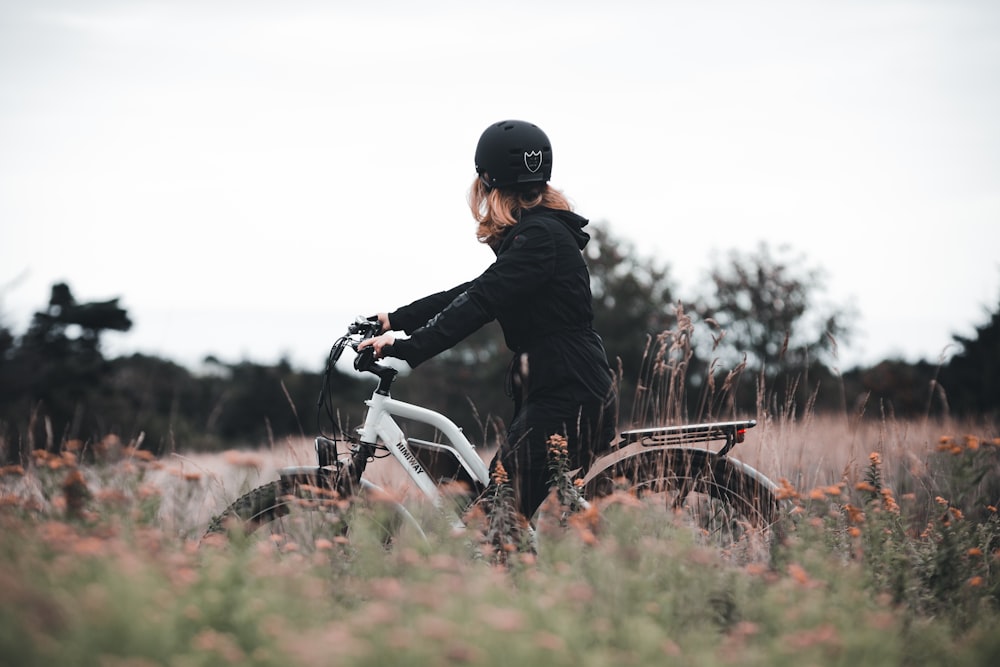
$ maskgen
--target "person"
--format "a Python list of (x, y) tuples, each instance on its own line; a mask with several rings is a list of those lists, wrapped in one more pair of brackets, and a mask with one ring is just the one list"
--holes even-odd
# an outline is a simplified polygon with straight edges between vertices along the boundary
[[(497, 258), (477, 279), (423, 298), (391, 312), (377, 314), (383, 334), (363, 342), (359, 349), (373, 347), (376, 358), (399, 357), (413, 367), (451, 347), (494, 319), (500, 323), (506, 344), (514, 354), (506, 384), (514, 405), (507, 433), (491, 463), (491, 474), (501, 460), (510, 479), (519, 511), (529, 519), (547, 496), (551, 474), (548, 468), (548, 438), (556, 433), (566, 438), (571, 469), (588, 466), (595, 457), (610, 448), (616, 425), (616, 397), (612, 374), (602, 340), (593, 327), (593, 312), (589, 273), (582, 252), (590, 237), (583, 229), (589, 221), (572, 211), (566, 196), (549, 185), (552, 167), (552, 150), (547, 135), (535, 124), (511, 119), (492, 124), (482, 133), (475, 152), (476, 177), (469, 194), (470, 209), (478, 224), (477, 238), (493, 250)], [(392, 331), (406, 332), (408, 338), (398, 338)]]

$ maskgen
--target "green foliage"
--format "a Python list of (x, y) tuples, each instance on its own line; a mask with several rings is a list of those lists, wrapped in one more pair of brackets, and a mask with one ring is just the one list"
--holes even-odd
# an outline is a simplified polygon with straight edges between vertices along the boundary
[[(6, 665), (329, 665), (543, 664), (566, 665), (645, 664), (742, 665), (994, 664), (1000, 647), (995, 631), (998, 620), (997, 521), (988, 508), (980, 521), (971, 510), (993, 491), (981, 485), (964, 500), (969, 512), (930, 496), (943, 487), (958, 486), (967, 470), (996, 465), (1000, 445), (965, 438), (947, 439), (929, 462), (916, 498), (895, 495), (888, 486), (903, 479), (876, 456), (869, 460), (852, 488), (843, 483), (803, 492), (783, 486), (793, 510), (771, 559), (737, 566), (705, 547), (656, 508), (612, 494), (598, 509), (547, 527), (538, 552), (511, 549), (504, 564), (468, 555), (468, 534), (456, 534), (445, 522), (429, 522), (426, 541), (410, 534), (387, 551), (378, 540), (362, 540), (345, 550), (326, 537), (309, 544), (192, 542), (188, 506), (167, 504), (170, 483), (152, 483), (159, 463), (132, 453), (104, 464), (81, 466), (70, 456), (41, 456), (24, 471), (4, 469), (0, 481), (0, 587), (0, 653)], [(69, 476), (79, 473), (89, 488), (81, 512), (69, 515)], [(926, 502), (934, 509), (931, 525), (911, 523), (911, 508)], [(183, 487), (190, 479), (167, 477)]]
[(785, 525), (786, 547), (775, 551), (779, 563), (807, 544), (823, 544), (830, 553), (858, 566), (873, 593), (886, 596), (909, 625), (936, 617), (958, 636), (973, 629), (983, 619), (1000, 611), (1000, 570), (995, 566), (1000, 549), (1000, 518), (996, 509), (1000, 500), (1000, 438), (985, 442), (971, 435), (961, 439), (943, 438), (937, 452), (924, 466), (900, 466), (893, 476), (903, 493), (890, 487), (881, 455), (873, 451), (861, 478), (852, 488), (846, 481), (800, 493), (785, 483), (781, 495), (794, 506)]
[(549, 437), (547, 442), (548, 448), (547, 463), (550, 474), (549, 484), (558, 507), (558, 513), (561, 519), (584, 508), (582, 490), (576, 485), (583, 482), (582, 478), (575, 479), (571, 467), (567, 440), (563, 435), (554, 434)]
[(491, 482), (481, 502), (470, 511), (466, 518), (469, 525), (475, 527), (480, 525), (480, 535), (478, 539), (481, 553), (492, 563), (498, 565), (510, 565), (517, 557), (517, 552), (530, 549), (528, 522), (518, 511), (513, 488), (507, 473), (502, 463), (498, 461), (491, 473)]

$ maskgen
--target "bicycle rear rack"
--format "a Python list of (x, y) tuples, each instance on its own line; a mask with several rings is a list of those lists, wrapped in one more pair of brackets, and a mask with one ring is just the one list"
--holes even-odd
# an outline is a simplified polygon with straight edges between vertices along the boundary
[(744, 441), (746, 431), (756, 425), (756, 420), (721, 422), (657, 427), (629, 430), (621, 433), (622, 442), (638, 442), (644, 446), (659, 446), (725, 440), (724, 446), (717, 452), (718, 457), (725, 456), (737, 444)]

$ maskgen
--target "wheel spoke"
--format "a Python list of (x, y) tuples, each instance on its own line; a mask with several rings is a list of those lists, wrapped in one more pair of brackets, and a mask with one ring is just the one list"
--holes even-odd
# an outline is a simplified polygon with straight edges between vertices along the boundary
[(749, 551), (766, 544), (770, 526), (776, 518), (777, 504), (769, 482), (738, 462), (718, 457), (711, 451), (682, 447), (666, 447), (657, 449), (637, 448), (616, 457), (602, 469), (600, 461), (588, 475), (586, 489), (591, 496), (600, 488), (606, 488), (610, 477), (616, 486), (646, 501), (653, 499), (677, 520), (689, 526), (699, 538), (730, 553)]

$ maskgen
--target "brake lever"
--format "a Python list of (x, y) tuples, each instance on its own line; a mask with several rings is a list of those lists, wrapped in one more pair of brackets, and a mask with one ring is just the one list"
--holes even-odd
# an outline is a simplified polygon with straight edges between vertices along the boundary
[(376, 336), (381, 333), (381, 323), (376, 317), (375, 319), (358, 316), (352, 324), (348, 328), (349, 334), (358, 334), (362, 335), (364, 339), (370, 338)]

